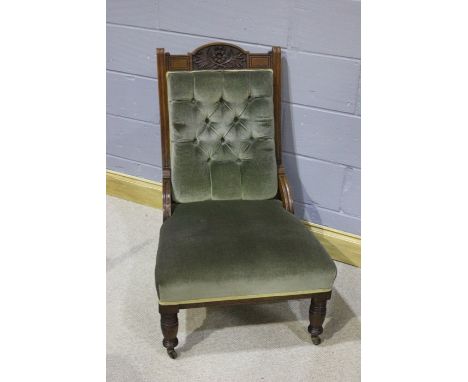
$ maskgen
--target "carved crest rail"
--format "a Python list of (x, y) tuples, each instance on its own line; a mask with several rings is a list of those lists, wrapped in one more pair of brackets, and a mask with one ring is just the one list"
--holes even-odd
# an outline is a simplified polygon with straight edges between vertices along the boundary
[(238, 69), (272, 69), (272, 52), (262, 54), (260, 53), (252, 54), (239, 47), (225, 43), (212, 43), (200, 47), (194, 51), (185, 55), (174, 55), (166, 54), (166, 63), (168, 71), (189, 70), (215, 70)]

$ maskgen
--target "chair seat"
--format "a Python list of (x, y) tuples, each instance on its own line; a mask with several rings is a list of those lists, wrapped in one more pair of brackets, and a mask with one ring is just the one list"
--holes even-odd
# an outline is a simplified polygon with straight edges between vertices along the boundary
[(207, 201), (181, 204), (176, 207), (171, 217), (162, 224), (156, 263), (156, 285), (161, 305), (230, 300), (323, 292), (331, 290), (336, 274), (336, 266), (318, 241), (302, 222), (284, 209), (279, 200), (264, 200), (254, 201), (235, 200), (231, 201)]

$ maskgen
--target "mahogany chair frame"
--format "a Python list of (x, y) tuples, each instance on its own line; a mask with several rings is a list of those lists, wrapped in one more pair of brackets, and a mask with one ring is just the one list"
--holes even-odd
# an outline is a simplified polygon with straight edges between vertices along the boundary
[[(278, 179), (278, 191), (276, 198), (282, 201), (283, 208), (294, 214), (292, 196), (282, 161), (281, 140), (281, 48), (275, 46), (267, 53), (250, 53), (235, 45), (219, 42), (204, 45), (185, 55), (172, 55), (161, 48), (157, 48), (157, 65), (159, 96), (162, 157), (162, 177), (163, 217), (164, 221), (170, 218), (174, 207), (171, 194), (170, 140), (169, 135), (169, 117), (166, 72), (175, 71), (242, 69), (273, 69), (273, 93), (274, 113), (275, 145)], [(303, 299), (307, 298), (311, 300), (309, 315), (310, 324), (308, 330), (315, 345), (320, 344), (321, 340), (319, 336), (323, 331), (323, 324), (326, 313), (326, 303), (331, 297), (331, 291), (320, 293), (221, 301), (172, 305), (159, 305), (159, 312), (161, 316), (161, 327), (164, 339), (163, 344), (171, 358), (177, 358), (175, 348), (178, 343), (177, 335), (178, 327), (178, 313), (180, 309), (241, 304), (248, 304), (267, 303), (293, 299)]]

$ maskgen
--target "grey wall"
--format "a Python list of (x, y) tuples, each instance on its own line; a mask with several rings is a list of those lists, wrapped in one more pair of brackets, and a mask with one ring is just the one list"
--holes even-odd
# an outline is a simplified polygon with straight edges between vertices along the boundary
[(271, 45), (280, 45), (283, 49), (283, 146), (285, 163), (293, 190), (296, 213), (301, 218), (352, 233), (360, 234), (360, 2), (348, 0), (238, 0), (234, 1), (220, 0), (107, 0), (107, 167), (113, 170), (158, 181), (161, 181), (161, 161), (155, 49), (161, 47), (174, 54), (184, 54), (205, 43), (216, 41), (229, 41), (251, 51), (268, 51)]

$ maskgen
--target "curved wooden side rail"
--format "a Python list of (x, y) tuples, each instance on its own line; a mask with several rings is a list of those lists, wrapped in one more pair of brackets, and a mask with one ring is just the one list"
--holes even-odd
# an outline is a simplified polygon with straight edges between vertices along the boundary
[(171, 173), (170, 169), (163, 169), (162, 193), (163, 203), (162, 202), (163, 209), (163, 221), (164, 221), (171, 216), (172, 212), (172, 208), (171, 187)]
[(293, 200), (291, 194), (289, 183), (283, 165), (280, 165), (278, 169), (278, 182), (279, 196), (284, 208), (291, 213), (294, 214)]

